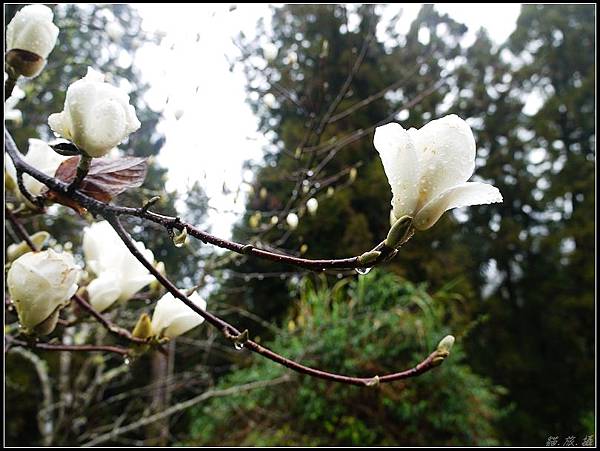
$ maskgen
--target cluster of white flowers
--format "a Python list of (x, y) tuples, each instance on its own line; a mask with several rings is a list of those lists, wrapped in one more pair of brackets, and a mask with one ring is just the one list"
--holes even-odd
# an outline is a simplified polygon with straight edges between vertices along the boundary
[[(420, 129), (403, 129), (399, 124), (393, 123), (375, 129), (374, 145), (380, 155), (392, 192), (391, 224), (405, 224), (407, 217), (414, 230), (425, 230), (433, 226), (446, 211), (452, 208), (503, 201), (499, 190), (491, 185), (478, 182), (467, 182), (475, 168), (475, 141), (469, 125), (455, 114), (428, 123)], [(89, 67), (87, 75), (68, 87), (63, 111), (49, 116), (48, 123), (56, 134), (71, 141), (86, 157), (103, 157), (141, 126), (126, 92), (105, 82), (102, 74)], [(52, 251), (26, 252), (24, 243), (8, 248), (13, 259), (7, 277), (10, 296), (15, 304), (20, 323), (27, 333), (47, 334), (54, 329), (60, 312), (77, 290), (81, 271), (70, 254)], [(83, 247), (87, 267), (96, 277), (86, 286), (90, 302), (95, 309), (102, 312), (118, 301), (125, 301), (156, 279), (128, 250), (108, 222), (102, 220), (84, 230)], [(6, 31), (7, 51), (6, 60), (13, 74), (35, 77), (45, 66), (47, 57), (55, 46), (59, 30), (53, 23), (53, 12), (44, 5), (30, 5), (21, 9), (9, 24)], [(204, 319), (169, 293), (157, 302), (149, 328), (150, 334), (158, 338), (174, 338), (202, 323)], [(65, 157), (60, 156), (41, 140), (31, 139), (24, 161), (52, 177)], [(41, 195), (44, 185), (28, 175), (23, 176), (24, 187), (33, 195)], [(16, 186), (16, 171), (11, 161), (7, 161), (5, 168), (5, 186)], [(264, 57), (270, 62), (277, 57), (279, 50), (275, 44), (269, 43), (262, 48)], [(286, 218), (287, 224), (292, 231), (298, 227), (299, 215), (290, 211)], [(199, 309), (206, 310), (206, 301), (196, 293), (188, 297)], [(107, 32), (113, 39), (118, 40), (125, 31), (115, 23)], [(319, 205), (315, 197), (306, 201), (306, 211), (315, 216)], [(134, 243), (149, 262), (154, 260), (153, 253), (141, 242)], [(272, 109), (277, 104), (274, 95), (268, 92), (262, 100)], [(257, 228), (262, 217), (258, 212), (250, 220), (250, 225)], [(357, 178), (357, 169), (352, 167), (349, 176), (350, 183)], [(287, 57), (292, 63), (298, 60), (294, 52)], [(37, 241), (44, 242), (48, 234), (34, 237)], [(19, 99), (20, 92), (15, 89), (13, 104)], [(184, 110), (177, 110), (174, 117), (181, 119)], [(453, 337), (448, 337), (443, 346), (450, 347)], [(272, 216), (270, 224), (278, 224), (278, 216)], [(264, 187), (261, 191), (261, 200), (268, 196)], [(304, 243), (301, 253), (309, 249)], [(328, 196), (334, 193), (330, 186)]]

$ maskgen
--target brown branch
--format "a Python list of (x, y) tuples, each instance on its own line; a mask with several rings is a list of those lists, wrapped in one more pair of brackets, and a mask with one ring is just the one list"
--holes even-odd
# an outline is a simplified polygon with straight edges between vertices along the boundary
[(5, 148), (17, 169), (30, 175), (47, 186), (51, 190), (70, 198), (95, 215), (99, 214), (105, 217), (126, 215), (141, 218), (163, 226), (168, 230), (176, 229), (181, 232), (185, 227), (189, 235), (203, 242), (241, 254), (248, 255), (280, 263), (284, 263), (316, 271), (321, 271), (327, 269), (350, 269), (372, 267), (384, 261), (393, 254), (394, 249), (386, 248), (381, 242), (376, 249), (382, 251), (381, 256), (368, 264), (361, 263), (358, 256), (340, 259), (312, 259), (300, 258), (285, 254), (272, 252), (249, 245), (235, 242), (214, 236), (190, 224), (183, 221), (178, 217), (172, 217), (155, 213), (142, 208), (135, 208), (112, 205), (99, 201), (76, 190), (69, 191), (69, 185), (55, 178), (46, 175), (24, 161), (21, 157), (9, 132), (5, 129)]
[(424, 360), (414, 367), (404, 371), (380, 376), (366, 377), (354, 377), (332, 373), (309, 367), (282, 356), (260, 345), (253, 340), (247, 339), (248, 331), (241, 332), (233, 326), (222, 319), (198, 307), (191, 301), (168, 279), (157, 271), (138, 249), (131, 238), (123, 227), (116, 215), (111, 215), (106, 218), (129, 250), (168, 291), (211, 324), (222, 331), (224, 335), (236, 344), (241, 345), (247, 349), (295, 371), (301, 373), (326, 380), (361, 386), (371, 386), (416, 376), (436, 367), (445, 356), (441, 355), (439, 350), (434, 351)]

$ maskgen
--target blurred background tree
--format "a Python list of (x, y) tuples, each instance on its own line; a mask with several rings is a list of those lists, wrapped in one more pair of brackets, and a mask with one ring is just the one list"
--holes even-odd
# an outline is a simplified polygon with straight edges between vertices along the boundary
[[(261, 71), (250, 55), (260, 55), (267, 33), (259, 22), (259, 38), (252, 41), (240, 37), (251, 105), (273, 142), (266, 151), (264, 165), (256, 169), (255, 196), (249, 200), (246, 217), (235, 230), (234, 236), (243, 242), (260, 233), (260, 239), (296, 253), (306, 243), (309, 257), (318, 258), (361, 254), (386, 235), (389, 191), (379, 158), (372, 145), (372, 127), (381, 121), (398, 120), (405, 127), (420, 127), (433, 118), (455, 113), (469, 120), (477, 139), (476, 177), (497, 185), (505, 198), (502, 204), (479, 206), (444, 216), (434, 229), (416, 235), (386, 269), (436, 290), (453, 280), (453, 292), (463, 299), (451, 329), (463, 340), (471, 368), (508, 389), (499, 404), (513, 413), (489, 417), (504, 444), (541, 444), (551, 435), (583, 437), (593, 433), (594, 367), (594, 173), (595, 157), (594, 106), (595, 99), (594, 6), (524, 6), (515, 31), (506, 42), (496, 46), (482, 28), (468, 49), (458, 43), (466, 28), (426, 4), (404, 36), (394, 31), (395, 20), (391, 21), (386, 42), (372, 41), (356, 73), (352, 69), (379, 18), (371, 6), (361, 6), (351, 11), (340, 5), (293, 5), (274, 9), (270, 40), (279, 48), (278, 57)], [(235, 301), (262, 317), (279, 317), (283, 326), (297, 306), (297, 292), (282, 280), (265, 281), (253, 275), (276, 270), (272, 263), (249, 259), (230, 267), (232, 273), (247, 274), (244, 293)], [(283, 220), (275, 228), (264, 224), (284, 207), (301, 214), (300, 226), (291, 233)], [(263, 437), (257, 427), (244, 436), (240, 430), (231, 443), (276, 443), (272, 429)], [(317, 438), (296, 437), (293, 443), (335, 444), (330, 431)], [(327, 118), (328, 110), (351, 73), (351, 84), (334, 112)], [(302, 205), (310, 196), (320, 200), (316, 217), (307, 215)], [(525, 105), (527, 99), (543, 103), (533, 115)], [(258, 210), (264, 225), (257, 228), (248, 223)], [(239, 283), (239, 276), (224, 280), (223, 288)], [(218, 443), (216, 436), (205, 433), (203, 443)], [(264, 100), (267, 92), (277, 96), (275, 106)], [(356, 166), (359, 176), (352, 182), (347, 175)], [(314, 125), (325, 117), (323, 131)], [(290, 343), (283, 354), (294, 352)], [(349, 30), (349, 15), (356, 26)], [(386, 443), (381, 437), (372, 444)]]

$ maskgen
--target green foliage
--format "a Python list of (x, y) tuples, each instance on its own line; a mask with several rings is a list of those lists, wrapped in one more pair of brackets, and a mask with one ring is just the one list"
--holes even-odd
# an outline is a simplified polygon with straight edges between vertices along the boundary
[[(504, 391), (472, 371), (461, 348), (460, 339), (443, 365), (415, 379), (370, 388), (349, 386), (319, 380), (289, 372), (289, 382), (213, 400), (194, 410), (190, 440), (184, 444), (229, 446), (244, 445), (267, 446), (311, 445), (315, 446), (352, 445), (493, 445), (499, 443), (494, 424), (504, 414), (497, 407), (498, 394)], [(347, 278), (329, 287), (325, 278), (304, 279), (300, 297), (285, 317), (290, 333), (280, 335), (266, 346), (308, 365), (345, 374), (369, 376), (397, 371), (414, 365), (429, 354), (454, 325), (452, 303), (456, 302), (452, 292), (441, 291), (430, 297), (423, 286), (414, 285), (388, 273), (373, 271), (350, 282)], [(239, 369), (219, 382), (219, 388), (276, 378), (288, 371), (268, 361), (256, 358), (249, 367)]]

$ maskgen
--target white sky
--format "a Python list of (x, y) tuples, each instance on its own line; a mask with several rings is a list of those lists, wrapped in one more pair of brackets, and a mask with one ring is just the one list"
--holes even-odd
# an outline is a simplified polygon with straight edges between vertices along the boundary
[[(143, 28), (149, 31), (163, 30), (166, 36), (160, 46), (146, 45), (139, 50), (135, 63), (141, 70), (144, 80), (150, 84), (147, 100), (152, 108), (165, 113), (158, 129), (167, 137), (158, 159), (161, 164), (169, 169), (167, 189), (183, 191), (199, 179), (211, 199), (210, 205), (220, 210), (211, 214), (210, 221), (213, 233), (224, 237), (229, 236), (231, 226), (243, 212), (244, 200), (240, 198), (234, 203), (235, 195), (243, 180), (242, 163), (249, 159), (260, 160), (266, 140), (256, 132), (257, 121), (245, 101), (245, 77), (240, 71), (230, 72), (228, 59), (233, 60), (238, 53), (231, 40), (242, 30), (247, 36), (254, 36), (256, 21), (263, 16), (268, 29), (271, 13), (268, 4), (238, 4), (235, 10), (229, 12), (229, 5), (219, 4), (135, 4), (143, 19)], [(470, 28), (464, 44), (472, 42), (475, 32), (481, 27), (486, 28), (492, 39), (498, 43), (503, 42), (514, 29), (520, 8), (520, 4), (439, 4), (435, 8)], [(389, 20), (402, 6), (403, 12), (397, 27), (405, 33), (419, 10), (422, 4), (390, 4), (385, 9), (383, 20)], [(222, 195), (224, 181), (234, 194)], [(174, 115), (178, 110), (184, 112), (178, 121)], [(251, 181), (251, 174), (245, 174), (246, 180)]]

